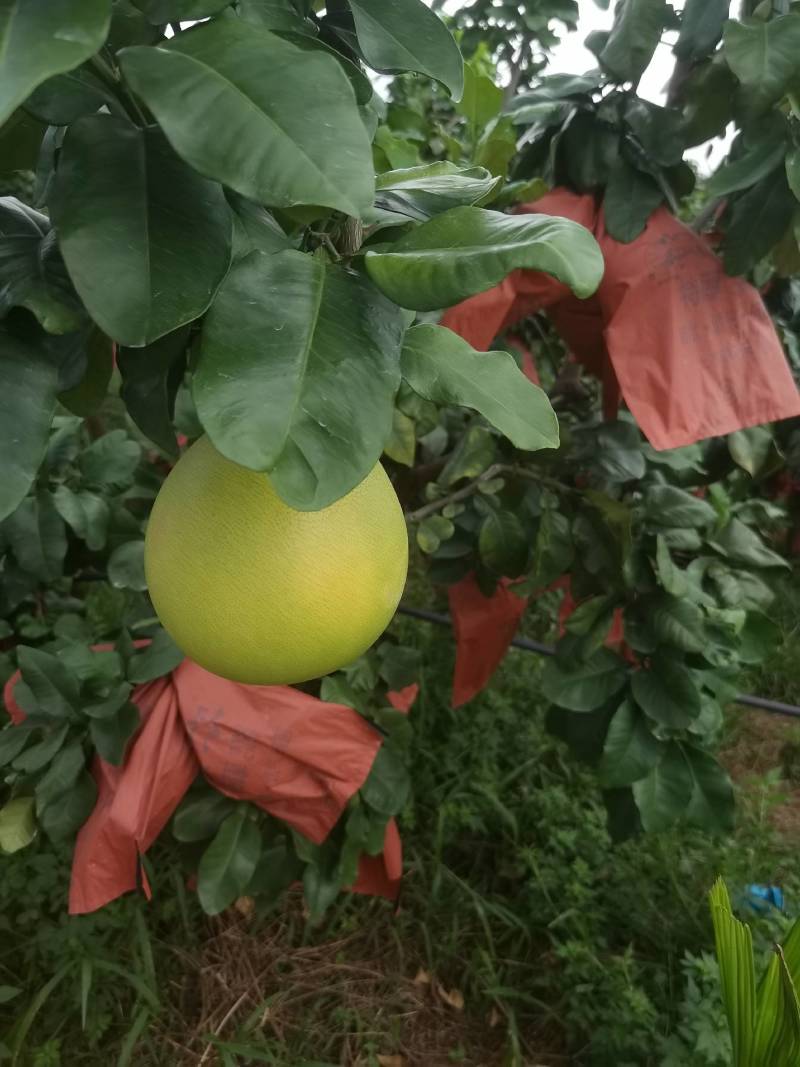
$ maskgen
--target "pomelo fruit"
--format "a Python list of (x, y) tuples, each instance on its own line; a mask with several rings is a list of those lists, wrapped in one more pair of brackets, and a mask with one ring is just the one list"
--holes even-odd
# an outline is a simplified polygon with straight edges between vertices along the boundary
[(353, 491), (321, 511), (303, 512), (292, 509), (279, 498), (266, 474), (254, 472), (224, 458), (204, 436), (181, 457), (163, 484), (154, 504), (146, 533), (145, 566), (150, 595), (161, 623), (187, 656), (209, 671), (236, 681), (254, 684), (292, 684), (323, 675), (352, 662), (376, 640), (393, 616), (405, 582), (408, 558), (407, 532), (401, 507), (389, 479), (379, 463)]

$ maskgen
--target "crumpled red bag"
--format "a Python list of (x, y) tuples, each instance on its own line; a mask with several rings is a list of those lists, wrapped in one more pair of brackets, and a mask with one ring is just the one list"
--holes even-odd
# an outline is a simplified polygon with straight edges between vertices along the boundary
[(721, 262), (704, 240), (661, 207), (650, 216), (643, 234), (627, 245), (607, 235), (602, 209), (591, 195), (580, 196), (565, 189), (557, 189), (519, 211), (568, 217), (593, 231), (605, 259), (604, 279), (594, 297), (580, 301), (563, 284), (540, 272), (517, 270), (494, 288), (471, 298), (446, 312), (441, 322), (482, 351), (487, 349), (495, 336), (534, 312), (546, 309), (557, 330), (579, 361), (604, 383), (604, 415), (613, 418), (622, 396), (651, 445), (662, 451), (751, 426), (800, 414), (800, 398), (774, 327), (757, 291), (744, 279), (727, 276)]
[[(364, 783), (381, 743), (381, 735), (351, 708), (321, 701), (287, 686), (264, 687), (238, 684), (215, 676), (186, 659), (169, 675), (137, 687), (130, 697), (140, 710), (141, 724), (121, 767), (114, 767), (96, 755), (91, 768), (99, 789), (95, 808), (76, 837), (68, 907), (71, 914), (90, 913), (141, 884), (149, 895), (140, 858), (158, 837), (199, 771), (221, 792), (237, 800), (248, 801), (280, 819), (316, 843), (322, 843), (336, 823), (349, 799)], [(354, 890), (393, 897), (397, 895), (402, 864), (400, 838), (393, 820), (386, 829), (386, 856), (364, 858)], [(14, 723), (25, 717), (12, 696), (19, 672), (5, 685), (4, 702)]]
[(515, 594), (510, 588), (511, 581), (505, 578), (499, 583), (491, 597), (485, 597), (472, 573), (448, 588), (449, 608), (456, 640), (456, 658), (452, 690), (452, 707), (457, 708), (469, 701), (483, 689), (501, 662), (515, 634), (528, 600)]

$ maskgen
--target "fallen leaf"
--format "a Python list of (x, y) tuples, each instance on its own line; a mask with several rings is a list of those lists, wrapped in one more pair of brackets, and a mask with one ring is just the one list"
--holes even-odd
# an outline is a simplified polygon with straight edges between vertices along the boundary
[(464, 998), (462, 993), (457, 989), (447, 991), (441, 984), (437, 984), (437, 993), (442, 1000), (457, 1011), (462, 1011), (464, 1007)]
[(400, 1055), (385, 1055), (377, 1054), (377, 1061), (380, 1067), (407, 1067), (407, 1062), (406, 1058)]
[(255, 910), (255, 902), (253, 898), (248, 896), (242, 896), (237, 899), (234, 904), (234, 908), (245, 918), (250, 918)]
[(429, 985), (431, 982), (430, 974), (421, 967), (413, 980), (413, 984), (418, 985)]
[(496, 1027), (503, 1019), (502, 1013), (498, 1010), (496, 1006), (493, 1006), (489, 1016), (489, 1027), (492, 1028)]

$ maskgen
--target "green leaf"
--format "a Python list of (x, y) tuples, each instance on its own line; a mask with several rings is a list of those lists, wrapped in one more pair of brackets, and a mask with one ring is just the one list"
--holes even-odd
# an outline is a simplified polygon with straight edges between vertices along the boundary
[[(5, 985), (0, 985), (0, 1004), (4, 1004), (15, 998), (17, 996), (23, 992), (21, 988)], [(19, 798), (22, 799), (30, 799), (28, 798)]]
[(109, 505), (103, 497), (85, 490), (74, 492), (62, 483), (54, 490), (52, 497), (56, 510), (77, 536), (83, 540), (91, 551), (100, 551), (105, 546), (110, 514)]
[(41, 828), (53, 841), (60, 841), (69, 838), (77, 832), (92, 812), (97, 798), (97, 786), (92, 776), (84, 770), (70, 790), (56, 802), (49, 804), (41, 813), (39, 820)]
[(728, 21), (724, 28), (724, 53), (727, 63), (747, 92), (747, 105), (754, 109), (763, 110), (780, 99), (796, 79), (800, 70), (800, 14), (792, 13), (765, 21), (760, 18), (747, 18), (740, 21)]
[(706, 644), (706, 638), (703, 615), (699, 607), (690, 600), (664, 593), (647, 599), (645, 607), (653, 632), (659, 641), (685, 652), (702, 652)]
[(769, 428), (764, 426), (756, 426), (730, 433), (727, 438), (729, 452), (735, 463), (754, 478), (764, 465), (771, 451), (773, 438), (773, 434)]
[(606, 228), (611, 237), (623, 243), (629, 243), (642, 233), (651, 214), (663, 200), (663, 193), (654, 180), (631, 165), (623, 156), (619, 156), (610, 172), (603, 203)]
[(369, 774), (361, 789), (361, 796), (366, 804), (374, 811), (386, 816), (396, 815), (406, 806), (410, 793), (410, 780), (408, 772), (400, 757), (391, 748), (384, 744), (378, 751)]
[(649, 666), (633, 673), (631, 680), (633, 697), (650, 719), (666, 727), (677, 729), (686, 728), (701, 712), (700, 693), (689, 670), (678, 660), (664, 651), (659, 650), (653, 655)]
[(735, 918), (732, 912), (728, 892), (722, 879), (718, 878), (709, 895), (715, 936), (717, 958), (719, 966), (723, 1000), (730, 1030), (735, 1064), (740, 1064), (744, 1067), (757, 1062), (753, 1059), (753, 1043), (756, 1030), (756, 987), (752, 940), (749, 927)]
[(685, 817), (690, 824), (708, 832), (729, 833), (733, 830), (735, 804), (733, 787), (729, 775), (710, 753), (692, 745), (683, 745), (683, 753), (692, 777), (692, 790)]
[(501, 111), (503, 106), (503, 90), (489, 77), (480, 71), (472, 61), (464, 65), (464, 77), (463, 92), (460, 102), (456, 106), (455, 111), (466, 119), (473, 136)]
[(303, 874), (304, 899), (308, 908), (310, 921), (314, 923), (319, 922), (338, 895), (342, 887), (338, 864), (312, 862), (307, 865)]
[[(338, 63), (325, 53), (310, 54), (272, 34), (234, 18), (204, 24), (179, 34), (163, 47), (123, 49), (119, 57), (126, 77), (151, 109), (177, 152), (201, 173), (219, 181), (252, 200), (279, 207), (307, 204), (327, 206), (356, 217), (371, 205), (374, 190), (369, 141), (355, 104), (352, 88)], [(314, 85), (314, 107), (306, 106), (309, 85)]]
[(0, 732), (0, 768), (7, 766), (20, 754), (32, 736), (32, 728), (8, 723)]
[(69, 390), (61, 392), (58, 397), (59, 402), (71, 412), (82, 417), (87, 417), (96, 413), (105, 398), (114, 367), (113, 347), (109, 339), (99, 330), (93, 327), (89, 332), (85, 344), (87, 362), (85, 372), (80, 382)]
[(234, 214), (234, 258), (239, 259), (255, 249), (270, 255), (296, 246), (297, 241), (289, 238), (271, 214), (262, 206), (228, 190), (226, 196)]
[(40, 816), (46, 807), (55, 802), (60, 802), (76, 782), (81, 772), (85, 768), (86, 760), (81, 743), (76, 741), (65, 747), (56, 755), (48, 769), (38, 782), (35, 791), (37, 812)]
[(700, 59), (714, 49), (722, 35), (723, 25), (728, 17), (730, 6), (730, 0), (687, 0), (682, 10), (680, 34), (673, 50), (678, 58), (685, 61)]
[(663, 536), (657, 535), (657, 547), (656, 566), (658, 579), (664, 589), (675, 597), (682, 597), (686, 595), (689, 587), (688, 580), (683, 570), (674, 564), (669, 549)]
[(596, 242), (588, 230), (567, 219), (538, 215), (507, 216), (470, 206), (451, 209), (415, 229), (381, 251), (368, 250), (365, 259), (367, 271), (382, 291), (398, 305), (419, 310), (433, 310), (454, 305), (469, 296), (490, 289), (514, 269), (523, 268), (545, 271), (566, 284), (581, 298), (590, 296), (597, 289), (603, 270), (603, 259)]
[(313, 32), (313, 24), (303, 17), (291, 0), (238, 0), (237, 9), (241, 18), (270, 30), (281, 31), (295, 31), (304, 32), (308, 27), (308, 32)]
[[(65, 723), (50, 732), (46, 732), (42, 740), (26, 749), (22, 754), (17, 756), (13, 763), (14, 769), (25, 774), (30, 774), (40, 770), (48, 764), (56, 755), (60, 751), (69, 731), (69, 724)], [(15, 687), (15, 696), (18, 694)]]
[(739, 658), (744, 664), (756, 664), (761, 662), (780, 647), (783, 633), (780, 625), (768, 616), (758, 611), (748, 611), (745, 624), (739, 635), (740, 639)]
[(631, 700), (623, 700), (610, 722), (598, 771), (603, 788), (614, 788), (628, 786), (648, 775), (658, 765), (666, 747), (653, 736), (647, 720)]
[(255, 871), (246, 888), (246, 896), (257, 896), (261, 899), (270, 902), (277, 900), (281, 893), (302, 877), (304, 866), (293, 851), (284, 841), (263, 850)]
[(88, 66), (81, 66), (74, 70), (49, 79), (36, 89), (25, 103), (25, 108), (43, 122), (55, 126), (67, 126), (82, 116), (96, 112), (103, 106), (113, 113), (120, 110), (120, 104), (115, 96), (92, 72)]
[(450, 486), (463, 478), (474, 478), (481, 474), (492, 464), (496, 457), (496, 446), (495, 437), (487, 427), (480, 425), (471, 425), (461, 437), (455, 449), (448, 459), (438, 480), (441, 485)]
[(800, 147), (793, 147), (786, 153), (785, 162), (786, 173), (788, 183), (796, 199), (800, 202)]
[(394, 396), (400, 380), (399, 351), (406, 319), (401, 311), (387, 302), (364, 277), (298, 252), (286, 251), (270, 257), (256, 251), (233, 266), (204, 323), (200, 359), (193, 380), (193, 393), (200, 420), (219, 452), (249, 469), (269, 471), (276, 490), (289, 505), (301, 510), (322, 509), (354, 488), (377, 463), (391, 429)]
[(774, 567), (789, 568), (787, 560), (768, 548), (757, 533), (738, 519), (733, 518), (723, 530), (716, 534), (709, 543), (726, 557), (738, 563), (767, 568)]
[(411, 220), (424, 221), (457, 206), (479, 204), (491, 198), (501, 181), (483, 167), (460, 167), (455, 164), (443, 161), (386, 172), (377, 176), (375, 207), (365, 214), (364, 220), (374, 226), (402, 225)]
[(681, 818), (690, 802), (694, 785), (692, 773), (680, 745), (674, 741), (664, 746), (662, 758), (647, 776), (633, 783), (633, 794), (644, 829), (648, 832), (659, 832), (669, 829)]
[(601, 649), (585, 662), (562, 663), (556, 656), (546, 664), (542, 679), (542, 690), (546, 698), (555, 704), (575, 712), (588, 712), (597, 709), (625, 685), (628, 674), (625, 662), (608, 649)]
[(26, 646), (18, 646), (17, 657), (22, 676), (22, 681), (27, 685), (34, 697), (40, 710), (53, 717), (65, 717), (71, 714), (77, 705), (79, 685), (76, 677), (69, 672), (57, 657), (42, 650)]
[(14, 306), (24, 307), (33, 313), (43, 328), (50, 333), (63, 334), (77, 329), (82, 321), (79, 305), (65, 271), (48, 218), (23, 204), (14, 197), (2, 197), (0, 201), (0, 230), (3, 235), (3, 256), (0, 262), (0, 315), (4, 315)]
[(80, 469), (87, 483), (111, 489), (120, 489), (128, 487), (132, 482), (141, 457), (141, 446), (129, 437), (125, 430), (119, 429), (105, 434), (94, 441), (82, 452), (79, 458)]
[(182, 379), (185, 366), (184, 358), (188, 342), (188, 326), (162, 337), (144, 348), (138, 349), (119, 348), (117, 354), (117, 363), (122, 379), (120, 394), (131, 418), (142, 433), (169, 455), (177, 456), (178, 448), (172, 423), (177, 389)]
[(180, 842), (189, 843), (208, 839), (215, 835), (224, 819), (233, 812), (235, 802), (214, 789), (209, 788), (198, 794), (187, 796), (176, 811), (172, 825), (173, 836)]
[(419, 525), (416, 532), (416, 540), (421, 550), (427, 554), (432, 554), (438, 550), (442, 542), (448, 540), (453, 536), (455, 529), (453, 522), (449, 519), (441, 515), (432, 515), (424, 519)]
[(75, 287), (96, 323), (113, 339), (127, 346), (141, 347), (197, 318), (206, 310), (227, 270), (231, 257), (232, 217), (221, 187), (202, 178), (176, 156), (157, 127), (138, 128), (123, 118), (99, 115), (80, 119), (70, 127), (63, 146), (50, 203), (64, 259)]
[(651, 522), (662, 527), (694, 527), (701, 528), (709, 525), (716, 520), (716, 512), (710, 504), (686, 491), (672, 486), (656, 485), (648, 488), (644, 495), (645, 516)]
[(626, 0), (616, 16), (613, 27), (598, 56), (599, 63), (618, 81), (637, 83), (648, 66), (658, 44), (667, 19), (668, 7), (666, 0)]
[(518, 448), (528, 450), (558, 447), (559, 440), (557, 420), (546, 394), (524, 376), (508, 352), (477, 352), (465, 341), (447, 328), (430, 324), (413, 326), (406, 334), (401, 359), (402, 376), (419, 395), (439, 405), (457, 404), (477, 410)]
[(778, 243), (791, 223), (797, 203), (789, 187), (784, 166), (778, 166), (774, 171), (735, 200), (721, 248), (726, 271), (730, 274), (744, 274), (752, 267)]
[(486, 516), (481, 525), (478, 540), (478, 546), (481, 559), (489, 571), (498, 576), (518, 577), (524, 570), (527, 562), (530, 549), (529, 541), (521, 522), (513, 511), (493, 511)]
[(17, 109), (0, 129), (0, 175), (7, 176), (21, 170), (35, 171), (45, 131), (45, 126), (22, 109)]
[(28, 0), (5, 0), (0, 11), (0, 124), (6, 121), (16, 107), (24, 102), (32, 91), (49, 77), (73, 69), (95, 53), (104, 43), (110, 24), (111, 0), (50, 0), (46, 3), (32, 3)]
[(574, 556), (574, 546), (571, 534), (569, 519), (554, 508), (546, 508), (541, 516), (534, 549), (535, 570), (533, 575), (538, 587), (542, 587), (557, 579), (569, 569)]
[(90, 725), (90, 736), (99, 755), (107, 762), (115, 766), (121, 766), (128, 744), (141, 723), (139, 709), (132, 703), (126, 702), (112, 715), (93, 719)]
[[(34, 801), (32, 797), (17, 797), (7, 802), (0, 810), (0, 851), (7, 854), (13, 853), (26, 847), (34, 839), (36, 832), (36, 824), (34, 814)], [(4, 1003), (16, 995), (12, 987), (2, 986), (0, 990), (0, 1003)]]
[(738, 158), (725, 164), (712, 176), (707, 185), (708, 196), (723, 196), (746, 188), (755, 184), (772, 173), (783, 161), (786, 150), (785, 138), (780, 130), (780, 135), (770, 137), (769, 141), (757, 140)]
[(137, 684), (148, 682), (171, 672), (181, 663), (185, 656), (164, 629), (158, 629), (150, 645), (135, 654), (129, 662), (127, 675), (130, 682)]
[(64, 525), (55, 507), (52, 496), (45, 489), (40, 489), (35, 496), (29, 496), (5, 521), (2, 527), (3, 533), (21, 568), (27, 573), (35, 575), (43, 581), (51, 581), (60, 576), (67, 547)]
[(232, 0), (135, 0), (137, 6), (153, 25), (162, 25), (169, 22), (198, 20), (217, 13), (232, 4)]
[(306, 53), (324, 54), (334, 59), (346, 76), (353, 90), (359, 109), (359, 116), (366, 130), (370, 132), (373, 117), (377, 124), (377, 114), (369, 105), (374, 93), (372, 84), (360, 66), (350, 60), (319, 37), (311, 36), (306, 28), (314, 25), (307, 22), (300, 27), (300, 32), (279, 32), (280, 37)]
[(384, 455), (408, 467), (413, 467), (416, 451), (416, 430), (414, 421), (396, 407), (393, 412), (392, 430), (389, 437), (384, 446)]
[(147, 581), (144, 570), (144, 540), (137, 540), (123, 543), (114, 550), (109, 559), (107, 567), (109, 580), (115, 588), (143, 591), (147, 589)]
[(446, 26), (421, 0), (394, 0), (389, 5), (383, 0), (349, 0), (359, 45), (366, 61), (373, 69), (387, 73), (411, 71), (427, 75), (442, 83), (456, 100), (461, 98), (464, 87), (463, 61), (458, 47)]
[(127, 701), (132, 688), (128, 682), (120, 682), (115, 684), (111, 692), (95, 703), (84, 705), (81, 710), (87, 716), (94, 719), (105, 719), (114, 716)]
[(246, 807), (240, 807), (224, 820), (211, 843), (204, 852), (199, 864), (197, 890), (201, 905), (207, 914), (215, 915), (225, 910), (243, 893), (254, 872), (260, 856), (262, 845), (261, 833), (256, 823), (249, 818)]

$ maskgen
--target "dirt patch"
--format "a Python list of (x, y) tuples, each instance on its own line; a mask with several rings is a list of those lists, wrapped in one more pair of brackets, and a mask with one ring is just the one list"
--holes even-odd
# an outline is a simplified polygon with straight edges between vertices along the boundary
[[(499, 1067), (509, 1062), (508, 1023), (497, 1006), (485, 1018), (474, 1011), (459, 988), (432, 975), (400, 936), (389, 908), (371, 910), (368, 920), (345, 936), (303, 945), (307, 933), (300, 892), (291, 894), (282, 913), (267, 923), (257, 921), (246, 902), (210, 922), (210, 936), (195, 953), (181, 953), (184, 974), (172, 986), (170, 997), (171, 1017), (160, 1035), (175, 1067), (215, 1067), (222, 1062), (209, 1034), (234, 1045), (252, 1044), (275, 1058), (262, 1061), (285, 1067), (375, 1067)], [(563, 1067), (568, 1058), (555, 1054), (526, 1055), (527, 1040), (523, 1039), (521, 1067)], [(535, 1037), (537, 1049), (550, 1043), (541, 1033)]]
[(730, 742), (721, 753), (720, 757), (737, 786), (751, 797), (757, 794), (764, 794), (768, 807), (767, 817), (774, 828), (792, 841), (800, 842), (800, 722), (776, 715), (754, 712), (741, 712)]

